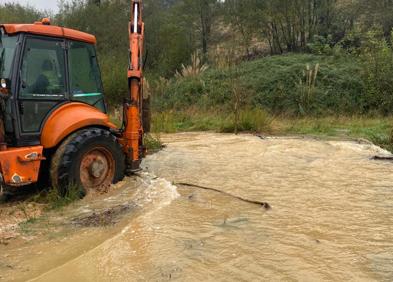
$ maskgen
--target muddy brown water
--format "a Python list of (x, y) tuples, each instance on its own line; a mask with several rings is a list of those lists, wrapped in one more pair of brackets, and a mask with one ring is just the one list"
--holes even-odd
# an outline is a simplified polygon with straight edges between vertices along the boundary
[[(177, 280), (184, 281), (259, 281), (263, 280), (306, 281), (393, 281), (393, 163), (370, 160), (373, 155), (388, 153), (371, 144), (346, 141), (325, 141), (302, 138), (268, 138), (263, 140), (251, 135), (238, 136), (203, 133), (164, 135), (162, 140), (169, 145), (164, 150), (144, 160), (145, 171), (137, 178), (127, 180), (117, 192), (100, 199), (82, 201), (79, 206), (66, 209), (58, 218), (74, 218), (97, 209), (104, 209), (111, 206), (134, 207), (115, 224), (82, 228), (78, 227), (72, 232), (47, 240), (37, 240), (12, 247), (0, 247), (0, 280), (9, 281), (161, 281)], [(247, 199), (268, 202), (272, 208), (269, 212), (260, 207), (221, 193), (172, 184), (181, 182), (214, 188)]]

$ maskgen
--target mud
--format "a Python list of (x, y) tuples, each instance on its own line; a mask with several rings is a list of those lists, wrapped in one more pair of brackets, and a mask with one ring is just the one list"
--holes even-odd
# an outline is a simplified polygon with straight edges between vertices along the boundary
[(125, 204), (98, 211), (94, 212), (91, 214), (77, 217), (71, 220), (72, 224), (78, 227), (103, 227), (116, 224), (120, 221), (121, 217), (127, 213), (131, 212), (136, 206), (129, 204)]
[(19, 225), (24, 222), (31, 220), (31, 219), (40, 217), (43, 214), (45, 206), (40, 204), (24, 202), (4, 203), (0, 205), (0, 245), (7, 245), (13, 240), (21, 236)]
[[(21, 243), (0, 246), (0, 280), (9, 281), (168, 281), (259, 281), (263, 280), (340, 281), (393, 281), (393, 162), (372, 160), (374, 156), (390, 157), (389, 153), (367, 142), (319, 140), (304, 138), (260, 138), (249, 135), (238, 136), (203, 133), (162, 135), (167, 148), (143, 161), (144, 172), (138, 177), (128, 179), (106, 195), (85, 200), (51, 217), (50, 221), (57, 226), (64, 226), (61, 231)], [(269, 204), (273, 209), (267, 210), (238, 198)], [(190, 183), (196, 186), (213, 188), (209, 190), (179, 185), (174, 183)]]

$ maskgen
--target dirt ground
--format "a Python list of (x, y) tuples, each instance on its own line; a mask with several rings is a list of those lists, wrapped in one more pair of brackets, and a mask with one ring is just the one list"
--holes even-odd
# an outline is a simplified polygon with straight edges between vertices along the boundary
[(0, 246), (7, 246), (15, 242), (19, 244), (23, 242), (31, 241), (43, 235), (54, 232), (59, 232), (59, 230), (69, 227), (75, 228), (94, 227), (115, 224), (122, 215), (130, 212), (135, 207), (130, 203), (119, 203), (107, 206), (107, 208), (99, 209), (101, 208), (83, 210), (83, 207), (96, 204), (100, 202), (104, 202), (112, 197), (122, 189), (120, 188), (130, 183), (134, 183), (135, 179), (126, 179), (126, 180), (112, 186), (110, 190), (104, 193), (95, 194), (90, 195), (81, 201), (77, 201), (65, 207), (53, 208), (50, 203), (37, 203), (34, 199), (34, 194), (27, 189), (21, 193), (0, 204)]
[(0, 209), (0, 245), (9, 245), (10, 241), (24, 235), (21, 234), (20, 223), (26, 222), (39, 217), (44, 213), (45, 205), (29, 202), (31, 203), (27, 203), (22, 201), (22, 202), (5, 203), (1, 204)]

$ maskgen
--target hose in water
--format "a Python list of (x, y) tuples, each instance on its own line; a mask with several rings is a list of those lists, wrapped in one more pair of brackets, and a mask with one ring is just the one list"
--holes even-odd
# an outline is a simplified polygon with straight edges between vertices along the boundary
[(267, 210), (271, 210), (272, 209), (270, 205), (266, 202), (264, 202), (253, 200), (246, 199), (242, 197), (234, 195), (231, 194), (214, 188), (206, 187), (198, 185), (187, 183), (175, 182), (174, 185), (179, 186), (177, 185), (201, 189), (206, 190), (214, 191), (240, 200), (248, 203), (257, 205)]
[(374, 156), (372, 159), (372, 160), (383, 161), (393, 161), (393, 156)]

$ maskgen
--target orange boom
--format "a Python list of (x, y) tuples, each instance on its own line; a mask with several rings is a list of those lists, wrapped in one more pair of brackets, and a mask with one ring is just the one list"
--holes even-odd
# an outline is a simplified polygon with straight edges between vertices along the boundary
[(78, 185), (85, 192), (100, 189), (122, 179), (126, 173), (132, 173), (139, 169), (141, 161), (144, 155), (143, 138), (144, 133), (142, 84), (143, 80), (142, 63), (144, 36), (144, 24), (142, 20), (142, 0), (133, 0), (131, 4), (131, 17), (129, 25), (130, 55), (128, 74), (129, 92), (124, 103), (123, 128), (117, 128), (109, 119), (95, 48), (96, 36), (63, 27), (51, 26), (49, 18), (33, 24), (0, 24), (0, 177), (1, 191), (13, 189), (39, 181), (49, 179), (52, 184), (65, 194), (70, 184)]

